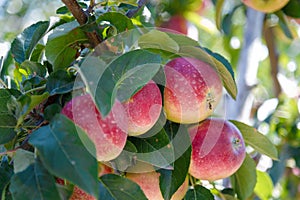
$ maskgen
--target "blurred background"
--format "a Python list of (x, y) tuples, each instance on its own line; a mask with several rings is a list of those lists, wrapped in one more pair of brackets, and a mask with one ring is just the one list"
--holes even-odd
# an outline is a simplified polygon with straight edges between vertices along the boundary
[[(231, 64), (234, 69), (239, 92), (236, 102), (225, 95), (221, 115), (229, 119), (237, 119), (255, 127), (262, 133), (268, 136), (277, 147), (280, 161), (273, 161), (267, 157), (252, 153), (257, 163), (257, 167), (260, 171), (267, 172), (267, 176), (258, 176), (259, 183), (255, 189), (257, 194), (250, 199), (277, 199), (292, 200), (300, 199), (300, 74), (300, 15), (300, 4), (297, 0), (289, 2), (296, 2), (299, 7), (291, 9), (289, 5), (278, 11), (270, 13), (264, 13), (256, 11), (246, 6), (239, 0), (150, 0), (141, 11), (141, 15), (134, 18), (136, 26), (157, 26), (167, 28), (185, 34), (198, 41), (200, 45), (224, 56)], [(56, 9), (64, 5), (58, 0), (0, 0), (0, 48), (1, 66), (0, 71), (1, 79), (10, 85), (10, 76), (14, 67), (12, 57), (9, 51), (12, 40), (28, 26), (36, 22), (44, 20), (55, 20), (58, 16)], [(135, 5), (136, 1), (111, 1), (118, 5), (115, 9), (125, 13), (127, 8)], [(94, 1), (99, 4), (99, 12), (104, 11), (108, 1)], [(292, 14), (298, 8), (299, 14)], [(124, 2), (124, 7), (120, 6), (119, 2)], [(90, 1), (81, 1), (86, 4)]]

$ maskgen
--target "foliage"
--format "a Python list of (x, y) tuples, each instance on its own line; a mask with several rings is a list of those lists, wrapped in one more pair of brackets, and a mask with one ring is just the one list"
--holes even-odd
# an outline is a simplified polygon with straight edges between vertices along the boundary
[[(184, 199), (212, 199), (217, 196), (223, 199), (245, 199), (258, 197), (262, 199), (270, 199), (277, 184), (283, 188), (278, 198), (287, 199), (299, 198), (300, 144), (299, 91), (296, 96), (277, 96), (272, 93), (263, 96), (264, 91), (272, 91), (271, 79), (265, 76), (268, 63), (263, 62), (258, 76), (263, 86), (257, 88), (253, 93), (261, 102), (252, 119), (255, 123), (252, 127), (236, 120), (231, 120), (241, 132), (249, 149), (243, 164), (237, 172), (229, 178), (231, 188), (223, 188), (229, 185), (217, 182), (207, 184), (192, 177), (188, 174), (191, 152), (191, 147), (187, 131), (188, 125), (178, 124), (166, 120), (163, 114), (153, 128), (142, 137), (129, 137), (123, 153), (106, 165), (114, 167), (115, 174), (109, 174), (98, 177), (100, 163), (92, 156), (95, 151), (94, 146), (84, 131), (60, 113), (61, 109), (73, 96), (87, 92), (93, 94), (95, 103), (104, 117), (109, 113), (115, 100), (126, 101), (150, 80), (155, 80), (163, 90), (164, 81), (163, 66), (173, 58), (181, 56), (195, 57), (206, 62), (219, 72), (224, 87), (231, 98), (235, 99), (238, 93), (236, 85), (236, 62), (241, 49), (230, 46), (233, 39), (242, 40), (241, 31), (246, 7), (239, 1), (232, 2), (219, 0), (209, 4), (196, 0), (171, 2), (161, 1), (158, 5), (150, 2), (144, 5), (142, 1), (114, 1), (80, 1), (79, 5), (89, 14), (85, 24), (79, 24), (65, 4), (56, 8), (57, 18), (55, 22), (48, 20), (39, 21), (28, 26), (21, 33), (10, 38), (11, 45), (9, 55), (0, 59), (0, 191), (1, 199), (63, 199), (75, 185), (97, 198), (114, 199), (147, 199), (139, 186), (125, 177), (125, 171), (139, 162), (150, 164), (160, 175), (160, 188), (164, 198), (169, 200), (188, 175), (190, 179), (190, 187)], [(299, 4), (298, 0), (291, 0), (282, 10), (266, 15), (266, 24), (275, 17), (278, 21), (275, 25), (279, 51), (284, 51), (288, 46), (291, 53), (294, 47), (290, 47), (297, 26), (286, 19), (287, 16), (296, 18), (300, 15), (295, 11)], [(165, 32), (152, 28), (156, 23), (166, 20), (166, 15), (183, 15), (196, 26), (200, 34), (196, 41), (185, 35)], [(264, 120), (259, 117), (259, 111), (263, 109), (262, 101), (275, 97), (279, 102)], [(282, 55), (281, 61), (285, 67), (300, 62), (299, 53)], [(300, 73), (299, 67), (291, 71), (283, 67), (284, 76), (294, 81), (299, 89)], [(257, 170), (260, 156), (274, 160), (271, 168), (264, 171)], [(199, 20), (191, 19), (195, 16), (202, 18), (215, 19), (216, 27), (220, 30), (206, 28)], [(58, 185), (57, 178), (64, 179), (67, 186)], [(96, 35), (100, 43), (95, 47), (92, 37)], [(222, 48), (216, 48), (221, 40)], [(149, 12), (148, 17), (143, 10)], [(200, 9), (193, 9), (197, 5)], [(296, 41), (294, 45), (300, 44)]]

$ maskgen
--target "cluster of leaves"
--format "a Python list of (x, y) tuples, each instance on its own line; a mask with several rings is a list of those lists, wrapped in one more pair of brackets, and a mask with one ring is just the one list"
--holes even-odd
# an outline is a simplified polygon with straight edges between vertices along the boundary
[[(86, 148), (83, 142), (91, 143), (86, 134), (60, 113), (62, 106), (71, 98), (73, 93), (87, 90), (94, 95), (96, 104), (103, 116), (108, 114), (115, 99), (126, 100), (139, 88), (151, 80), (163, 81), (162, 68), (167, 61), (178, 56), (196, 57), (208, 63), (218, 71), (228, 93), (235, 99), (237, 91), (231, 66), (222, 56), (202, 47), (195, 41), (185, 36), (162, 32), (152, 29), (142, 28), (138, 17), (131, 19), (125, 16), (131, 8), (135, 9), (139, 6), (133, 3), (126, 4), (119, 1), (109, 5), (100, 5), (85, 25), (79, 25), (63, 6), (56, 11), (62, 15), (58, 23), (42, 21), (29, 26), (12, 42), (11, 50), (14, 60), (15, 68), (10, 76), (13, 81), (11, 88), (7, 88), (8, 84), (1, 80), (4, 88), (0, 89), (0, 183), (1, 199), (64, 199), (69, 197), (73, 188), (56, 184), (56, 178), (65, 179), (96, 197), (107, 199), (147, 199), (140, 188), (133, 182), (120, 175), (110, 174), (98, 177), (98, 162)], [(173, 123), (160, 119), (156, 125), (160, 131), (153, 136), (146, 138), (129, 137), (125, 150), (137, 153), (149, 153), (149, 157), (129, 157), (123, 154), (113, 161), (117, 171), (121, 171), (132, 165), (133, 159), (149, 163), (156, 167), (160, 173), (160, 188), (165, 199), (169, 199), (187, 177), (191, 151), (190, 145), (183, 146), (182, 142), (175, 139), (178, 133), (188, 138), (186, 126)], [(186, 199), (213, 199), (213, 193), (233, 198), (246, 199), (252, 194), (255, 186), (257, 194), (263, 190), (264, 183), (256, 184), (258, 179), (264, 181), (265, 173), (256, 171), (256, 165), (252, 158), (248, 155), (240, 169), (231, 178), (233, 189), (226, 189), (220, 192), (206, 189), (199, 181), (195, 181), (196, 185), (187, 192)], [(236, 121), (232, 121), (241, 131), (246, 143), (257, 151), (274, 159), (277, 159), (277, 152), (273, 144), (264, 136), (251, 127)], [(94, 49), (85, 33), (96, 32), (103, 42)], [(155, 153), (167, 145), (172, 145), (162, 154)], [(83, 8), (88, 7), (82, 2)], [(0, 76), (8, 76), (8, 73)], [(94, 80), (99, 81), (95, 85)]]

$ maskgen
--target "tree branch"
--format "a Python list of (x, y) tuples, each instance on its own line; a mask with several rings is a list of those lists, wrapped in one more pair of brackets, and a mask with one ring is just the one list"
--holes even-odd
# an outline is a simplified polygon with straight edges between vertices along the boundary
[[(88, 20), (89, 14), (82, 9), (76, 0), (62, 0), (62, 1), (66, 6), (78, 22), (81, 25), (85, 25)], [(86, 34), (92, 46), (94, 47), (101, 43), (101, 39), (100, 38), (95, 31), (93, 32), (87, 32)]]
[(270, 74), (271, 72), (271, 77), (273, 81), (275, 96), (278, 97), (281, 92), (281, 87), (278, 79), (277, 76), (279, 69), (279, 57), (275, 42), (274, 32), (272, 27), (269, 26), (267, 22), (266, 22), (264, 26), (264, 36), (268, 50), (269, 54), (270, 63), (271, 69)]
[(138, 13), (141, 8), (148, 3), (149, 0), (139, 0), (138, 3), (138, 7), (134, 9), (132, 9), (128, 11), (127, 11), (126, 15), (128, 18), (132, 18), (136, 13)]

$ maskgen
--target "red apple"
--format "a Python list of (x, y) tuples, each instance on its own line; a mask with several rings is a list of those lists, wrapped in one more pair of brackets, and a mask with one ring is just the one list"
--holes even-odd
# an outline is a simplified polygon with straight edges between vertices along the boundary
[(233, 124), (228, 121), (225, 121), (221, 119), (207, 119), (198, 125), (192, 126), (189, 130), (190, 135), (192, 143), (192, 152), (189, 173), (196, 178), (204, 180), (212, 181), (225, 178), (231, 175), (238, 170), (242, 163), (245, 157), (245, 146), (243, 138), (240, 132)]
[(73, 190), (73, 192), (69, 200), (96, 200), (96, 198), (91, 195), (87, 193), (78, 187), (76, 185)]
[(119, 101), (116, 101), (111, 111), (107, 117), (103, 118), (98, 110), (95, 105), (90, 95), (86, 93), (86, 95), (76, 97), (66, 104), (62, 110), (62, 114), (63, 114), (69, 118), (77, 125), (85, 131), (89, 137), (94, 143), (96, 148), (97, 160), (100, 161), (109, 161), (117, 157), (122, 151), (125, 145), (127, 137), (127, 120), (126, 113), (122, 105)]
[(162, 23), (160, 26), (162, 31), (167, 31), (173, 33), (181, 33), (185, 35), (187, 35), (188, 29), (187, 20), (181, 15), (173, 15), (175, 16), (171, 16), (170, 20)]
[(148, 131), (156, 122), (159, 118), (162, 106), (162, 99), (160, 91), (157, 85), (152, 81), (148, 82), (143, 88), (136, 93), (127, 101), (123, 105), (127, 113), (128, 117), (128, 135), (135, 136), (140, 135)]
[(213, 112), (221, 98), (222, 94), (222, 83), (216, 71), (208, 64), (198, 59), (185, 57), (179, 57), (181, 58), (176, 58), (167, 63), (164, 69), (166, 78), (166, 84), (164, 92), (164, 108), (166, 113), (167, 119), (179, 123), (189, 124), (190, 123), (195, 123), (203, 120), (213, 113)]
[[(127, 172), (126, 177), (135, 182), (140, 186), (147, 198), (147, 199), (152, 200), (163, 200), (163, 198), (159, 185), (159, 179), (160, 173), (153, 171), (152, 172), (140, 173), (128, 173)], [(183, 183), (173, 195), (171, 199), (172, 200), (182, 200), (186, 193), (188, 189), (188, 181), (187, 177), (184, 183)]]

